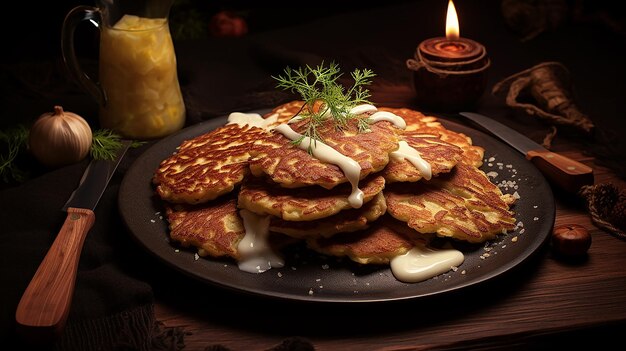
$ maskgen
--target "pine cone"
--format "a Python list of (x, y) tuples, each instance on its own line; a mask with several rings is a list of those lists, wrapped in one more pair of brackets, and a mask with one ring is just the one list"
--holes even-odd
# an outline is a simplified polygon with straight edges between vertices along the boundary
[(587, 201), (590, 214), (593, 222), (600, 227), (609, 231), (613, 234), (621, 238), (626, 239), (626, 193), (622, 192), (613, 184), (596, 184), (598, 185), (585, 186), (581, 189), (580, 193)]

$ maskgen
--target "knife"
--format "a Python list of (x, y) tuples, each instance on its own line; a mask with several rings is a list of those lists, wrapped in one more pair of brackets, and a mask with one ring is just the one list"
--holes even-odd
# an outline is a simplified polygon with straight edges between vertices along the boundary
[(538, 168), (545, 177), (555, 185), (568, 192), (576, 194), (583, 185), (590, 185), (594, 183), (593, 169), (579, 162), (548, 150), (541, 145), (535, 142), (518, 132), (490, 118), (480, 114), (469, 112), (460, 112), (461, 115), (471, 120), (484, 128), (520, 152)]
[(67, 212), (66, 219), (47, 253), (23, 294), (16, 310), (17, 330), (25, 337), (39, 339), (29, 341), (40, 342), (46, 342), (59, 335), (63, 328), (68, 315), (74, 290), (79, 259), (85, 238), (95, 221), (94, 210), (131, 142), (124, 140), (114, 160), (92, 160), (84, 172), (78, 186), (71, 195), (62, 210)]

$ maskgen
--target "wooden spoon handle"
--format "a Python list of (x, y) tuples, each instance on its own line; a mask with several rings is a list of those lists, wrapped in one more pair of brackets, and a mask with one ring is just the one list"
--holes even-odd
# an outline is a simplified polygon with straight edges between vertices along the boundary
[(74, 208), (69, 207), (67, 211), (67, 216), (62, 227), (25, 291), (17, 307), (16, 318), (18, 331), (24, 336), (49, 339), (57, 336), (63, 328), (68, 315), (74, 290), (78, 264), (84, 241), (95, 220), (94, 212), (88, 209)]

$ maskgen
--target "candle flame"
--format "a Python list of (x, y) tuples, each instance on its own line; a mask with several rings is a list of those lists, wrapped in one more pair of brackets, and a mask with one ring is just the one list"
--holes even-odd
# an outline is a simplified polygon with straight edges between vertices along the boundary
[(460, 35), (459, 23), (457, 13), (454, 5), (452, 0), (449, 0), (446, 19), (446, 38), (450, 40), (459, 39)]

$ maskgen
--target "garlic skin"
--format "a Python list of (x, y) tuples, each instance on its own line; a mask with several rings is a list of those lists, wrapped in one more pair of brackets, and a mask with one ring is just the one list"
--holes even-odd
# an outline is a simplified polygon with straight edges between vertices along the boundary
[(39, 162), (48, 167), (58, 167), (78, 162), (85, 158), (89, 152), (92, 144), (92, 131), (87, 121), (77, 114), (64, 111), (61, 106), (54, 106), (54, 112), (43, 113), (35, 122), (30, 130), (28, 144), (31, 152)]

